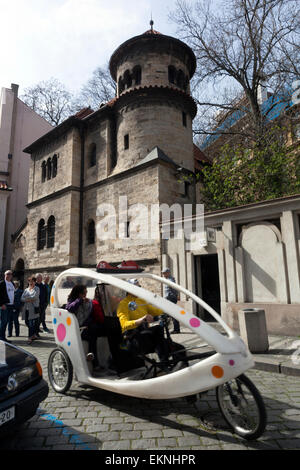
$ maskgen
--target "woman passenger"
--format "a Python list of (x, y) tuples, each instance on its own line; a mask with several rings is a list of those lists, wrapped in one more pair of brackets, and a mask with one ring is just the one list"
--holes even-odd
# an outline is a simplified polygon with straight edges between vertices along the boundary
[(65, 308), (71, 313), (75, 314), (77, 318), (80, 328), (84, 328), (81, 334), (82, 340), (87, 340), (89, 344), (89, 352), (87, 355), (87, 360), (93, 360), (94, 356), (89, 353), (93, 353), (93, 338), (91, 333), (92, 317), (92, 301), (86, 297), (87, 291), (86, 286), (79, 284), (73, 287), (71, 292), (68, 297), (68, 301)]
[[(119, 320), (116, 316), (105, 316), (102, 305), (102, 297), (103, 293), (102, 286), (98, 284), (95, 289), (94, 298), (92, 302), (93, 306), (92, 310), (93, 326), (95, 341), (96, 342), (98, 337), (105, 336), (107, 337), (113, 361), (112, 367), (118, 369), (117, 365), (119, 354), (119, 346), (122, 341), (122, 335), (121, 328)], [(97, 349), (95, 343), (95, 352)]]
[(75, 285), (72, 290), (68, 297), (68, 301), (66, 305), (66, 309), (70, 312), (75, 314), (77, 318), (80, 327), (88, 327), (92, 320), (91, 314), (92, 310), (92, 301), (86, 297), (87, 291), (86, 287), (83, 285)]

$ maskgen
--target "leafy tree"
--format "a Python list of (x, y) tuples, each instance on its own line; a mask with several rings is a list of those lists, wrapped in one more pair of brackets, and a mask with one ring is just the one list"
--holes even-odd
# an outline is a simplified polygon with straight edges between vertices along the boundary
[(300, 192), (300, 180), (299, 176), (300, 162), (299, 154), (294, 151), (288, 152), (283, 136), (283, 127), (275, 126), (264, 133), (264, 140), (247, 149), (242, 143), (235, 145), (225, 144), (210, 166), (203, 167), (197, 174), (198, 181), (200, 181), (202, 198), (207, 210), (215, 210), (242, 205), (298, 193)]

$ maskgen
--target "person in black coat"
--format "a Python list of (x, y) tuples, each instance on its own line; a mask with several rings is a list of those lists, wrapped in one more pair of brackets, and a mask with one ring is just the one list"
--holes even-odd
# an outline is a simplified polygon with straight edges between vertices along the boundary
[(14, 302), (14, 294), (15, 290), (14, 285), (12, 281), (12, 271), (9, 270), (5, 272), (5, 278), (0, 283), (0, 340), (10, 342), (6, 338), (6, 329), (11, 317), (13, 312)]
[(10, 320), (9, 318), (8, 329), (8, 337), (12, 337), (13, 328), (14, 324), (16, 337), (18, 337), (20, 333), (19, 315), (23, 302), (21, 302), (21, 298), (23, 291), (20, 287), (20, 282), (15, 280), (14, 285), (15, 285), (14, 300), (13, 310)]
[(48, 328), (47, 327), (45, 319), (46, 319), (46, 310), (48, 303), (48, 294), (47, 287), (42, 281), (42, 275), (43, 274), (40, 273), (36, 274), (36, 286), (39, 288), (40, 292), (39, 300), (40, 304), (39, 303), (40, 311), (40, 317), (38, 322), (37, 335), (38, 337), (40, 332), (42, 332), (40, 329), (42, 324), (43, 330), (43, 331), (48, 333), (50, 332)]

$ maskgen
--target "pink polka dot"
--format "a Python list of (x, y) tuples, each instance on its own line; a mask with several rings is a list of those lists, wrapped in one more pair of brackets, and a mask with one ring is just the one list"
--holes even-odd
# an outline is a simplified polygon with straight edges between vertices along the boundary
[(189, 323), (190, 323), (191, 326), (196, 328), (197, 327), (201, 326), (200, 325), (200, 320), (197, 318), (192, 318)]
[(60, 342), (61, 342), (65, 339), (66, 333), (66, 329), (64, 325), (64, 323), (63, 325), (62, 323), (58, 325), (56, 333), (57, 333), (57, 337)]
[(235, 362), (234, 360), (229, 360), (229, 365), (232, 366), (236, 363)]

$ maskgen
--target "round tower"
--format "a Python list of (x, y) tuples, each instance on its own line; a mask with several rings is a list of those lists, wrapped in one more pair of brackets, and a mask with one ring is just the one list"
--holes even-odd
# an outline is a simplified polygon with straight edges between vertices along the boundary
[(190, 80), (196, 69), (196, 59), (192, 50), (183, 42), (175, 38), (161, 34), (153, 29), (153, 22), (150, 22), (151, 29), (140, 35), (132, 38), (120, 45), (112, 55), (110, 61), (110, 72), (117, 85), (117, 98), (114, 106), (117, 112), (116, 132), (117, 140), (116, 156), (117, 160), (116, 170), (126, 169), (133, 166), (145, 157), (153, 148), (158, 147), (170, 158), (180, 166), (194, 171), (193, 152), (192, 121), (196, 114), (197, 110), (196, 104), (190, 95)]

